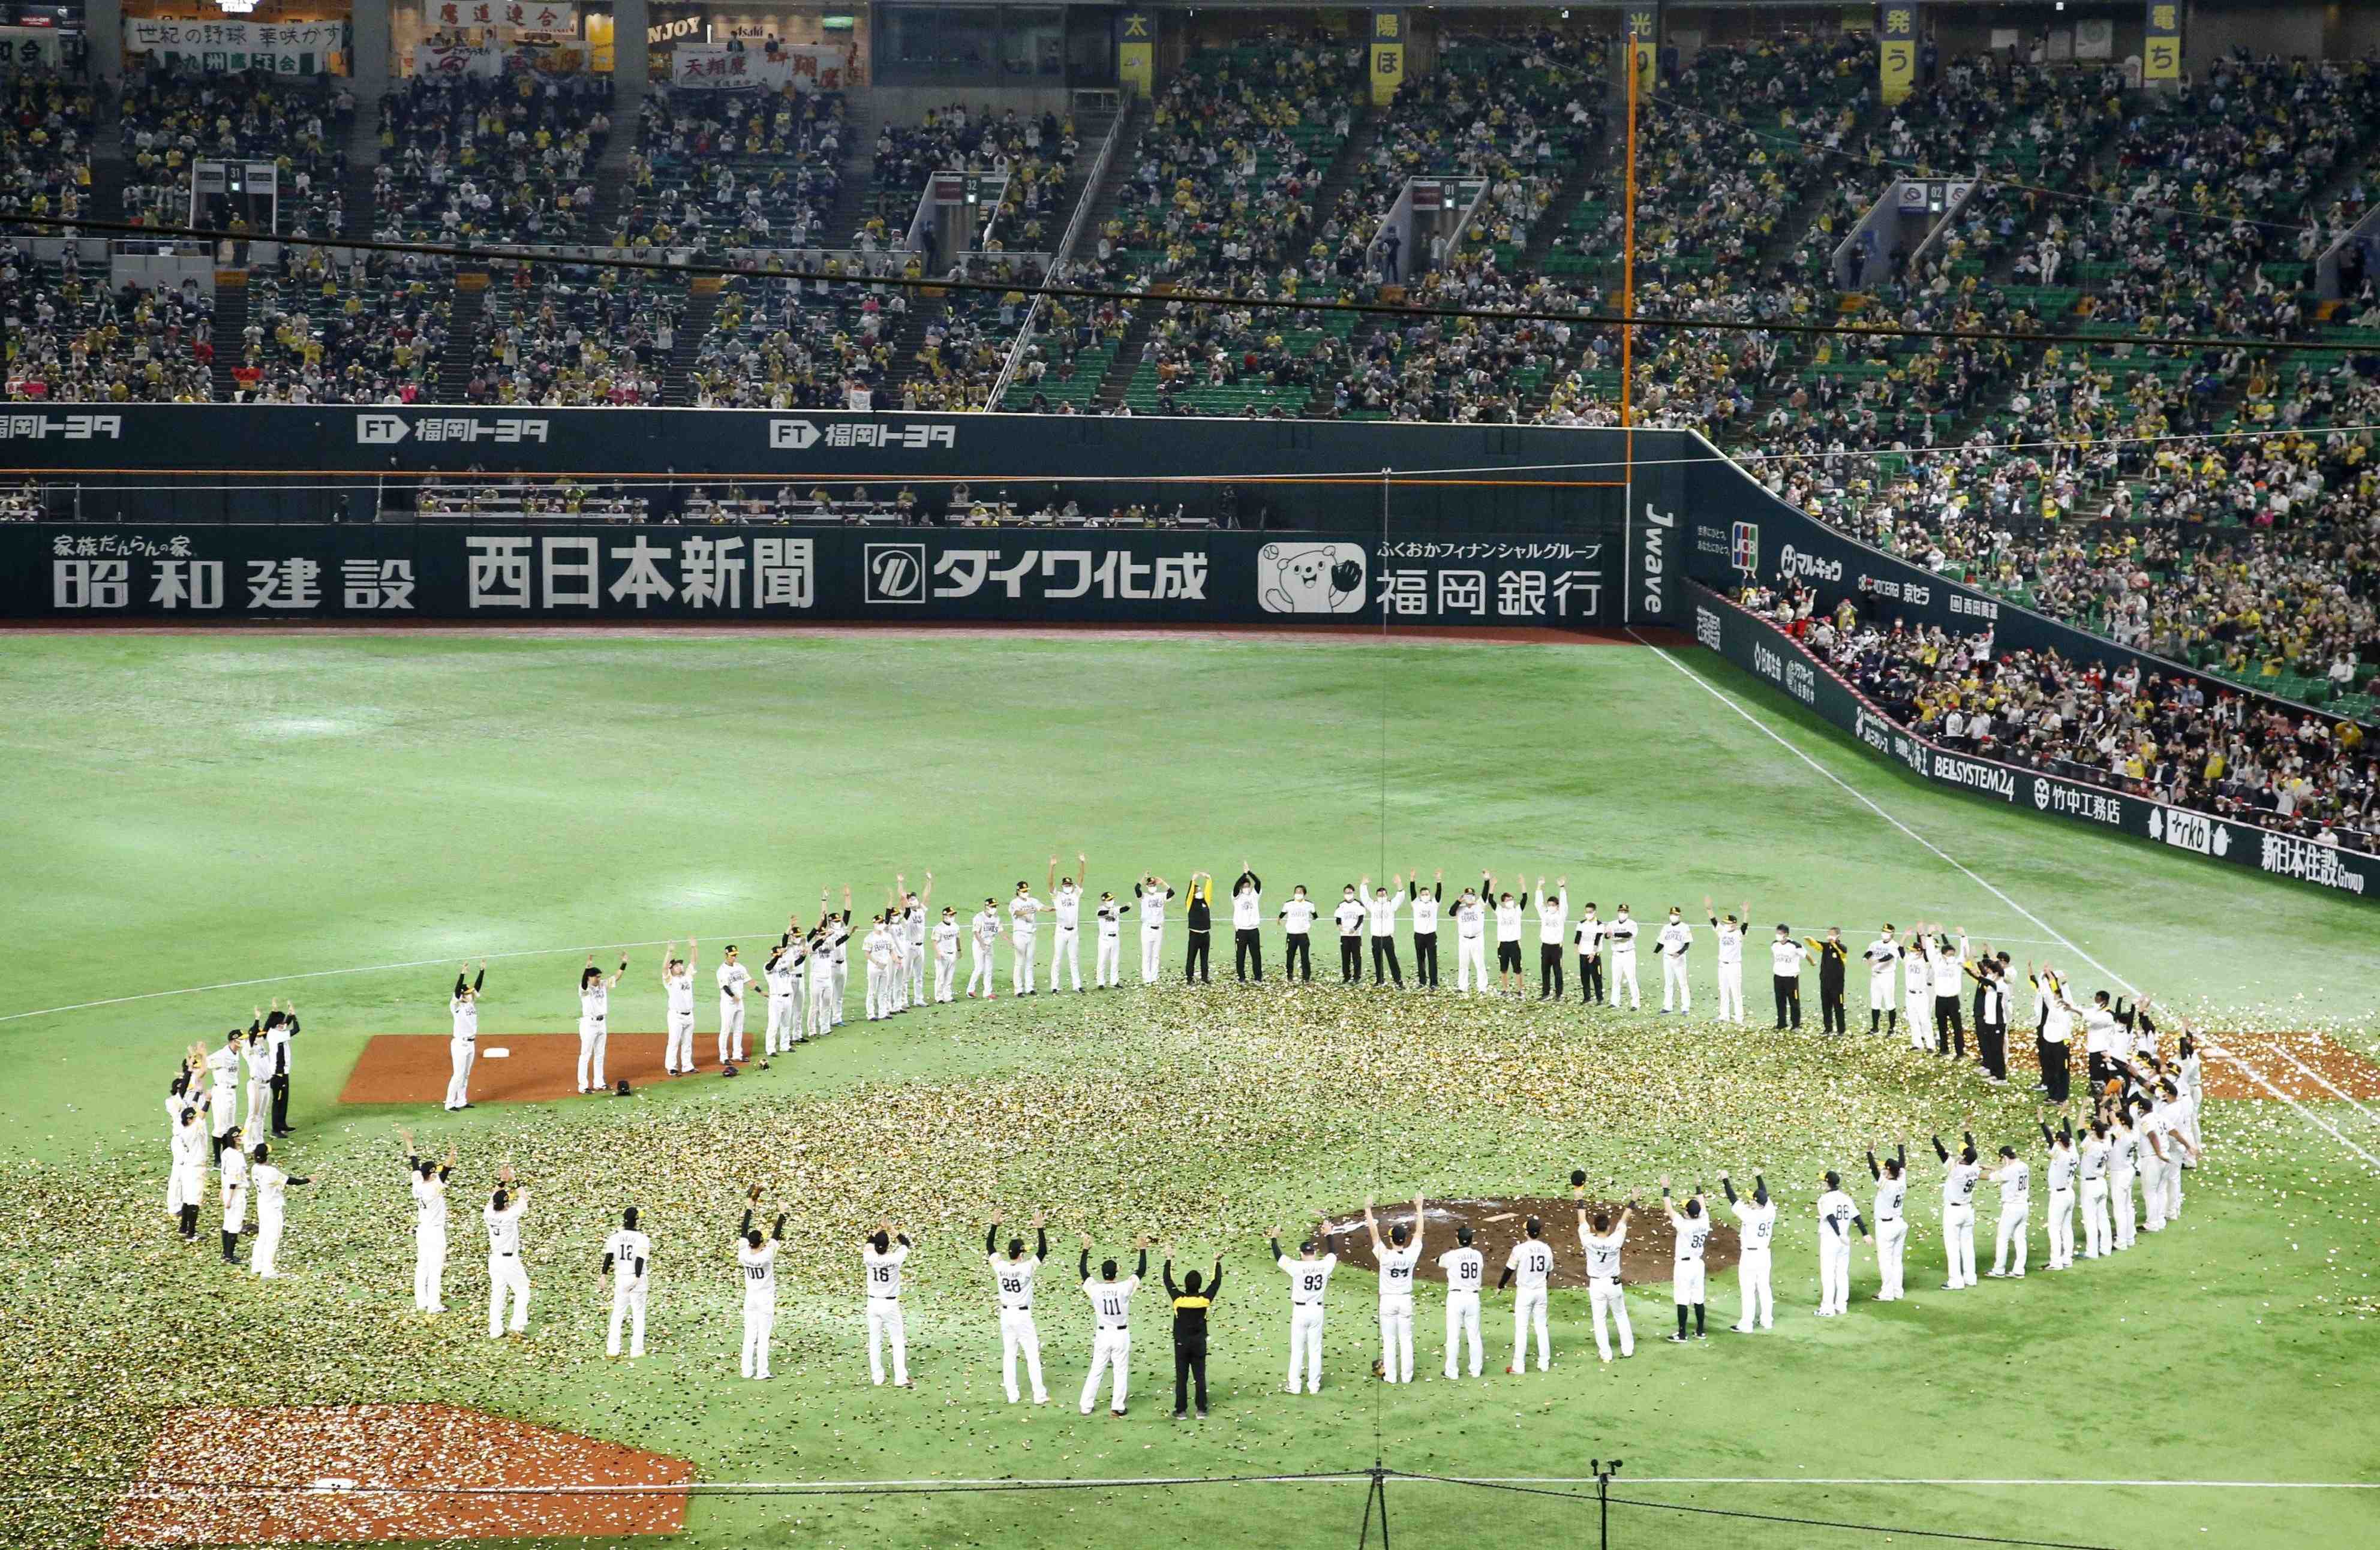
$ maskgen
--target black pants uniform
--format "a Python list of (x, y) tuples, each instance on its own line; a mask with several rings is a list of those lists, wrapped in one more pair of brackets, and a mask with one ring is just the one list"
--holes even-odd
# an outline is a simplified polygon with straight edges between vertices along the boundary
[(1340, 965), (1343, 984), (1359, 984), (1363, 975), (1362, 953), (1362, 938), (1358, 936), (1342, 934), (1340, 938)]
[(1298, 979), (1303, 963), (1303, 979), (1310, 983), (1313, 978), (1310, 946), (1310, 934), (1299, 932), (1287, 933), (1283, 975), (1285, 979)]
[(273, 1076), (270, 1083), (271, 1103), (270, 1123), (273, 1133), (279, 1136), (290, 1133), (287, 1119), (287, 1110), (289, 1092), (289, 1076), (285, 1071)]
[(1210, 931), (1192, 929), (1187, 932), (1187, 949), (1185, 962), (1185, 982), (1208, 983)]
[(1382, 935), (1373, 937), (1371, 943), (1373, 984), (1382, 984), (1384, 965), (1387, 979), (1402, 989), (1402, 985), (1401, 965), (1393, 936)]
[(1947, 996), (1937, 995), (1935, 1001), (1935, 1017), (1938, 1053), (1948, 1054), (1955, 1052), (1961, 1059), (1965, 1054), (1965, 1032), (1958, 996), (1954, 993)]
[(1779, 1030), (1790, 1028), (1797, 1030), (1801, 1027), (1801, 980), (1799, 975), (1771, 975), (1776, 1011), (1776, 1028)]
[(1985, 1070), (1996, 1079), (2005, 1080), (2007, 1072), (2006, 1024), (1987, 1021), (1979, 1015), (1976, 1025), (1976, 1039), (1978, 1057)]
[(1563, 947), (1559, 943), (1540, 943), (1540, 999), (1562, 999), (1566, 996)]
[(1845, 978), (1840, 960), (1821, 958), (1820, 987), (1823, 1033), (1840, 1035), (1846, 1033)]
[(1260, 929), (1252, 927), (1235, 929), (1234, 958), (1235, 975), (1243, 981), (1252, 978), (1260, 984), (1263, 977)]
[(1522, 971), (1523, 965), (1520, 943), (1516, 940), (1499, 941), (1497, 954), (1497, 966), (1499, 973), (1509, 972), (1518, 975)]
[(1438, 967), (1438, 937), (1436, 931), (1428, 932), (1415, 932), (1412, 938), (1415, 962), (1417, 987), (1437, 987), (1439, 983)]
[(1602, 963), (1599, 954), (1581, 955), (1578, 961), (1578, 978), (1582, 992), (1582, 1001), (1589, 1004), (1604, 1004), (1606, 998)]
[(1195, 1339), (1177, 1338), (1174, 1343), (1176, 1412), (1186, 1411), (1190, 1407), (1195, 1378), (1195, 1399), (1197, 1410), (1203, 1413), (1208, 1406), (1207, 1370), (1208, 1347), (1202, 1336)]
[(2065, 1040), (2052, 1041), (2044, 1039), (2039, 1041), (2042, 1070), (2049, 1103), (2062, 1106), (2068, 1101), (2070, 1091), (2069, 1046)]

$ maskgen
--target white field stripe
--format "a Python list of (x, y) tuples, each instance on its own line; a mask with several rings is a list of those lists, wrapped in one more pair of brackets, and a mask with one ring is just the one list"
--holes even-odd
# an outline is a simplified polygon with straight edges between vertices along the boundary
[[(1344, 1484), (1369, 1481), (1368, 1471), (1337, 1472), (1266, 1474), (1216, 1478), (1196, 1476), (972, 1478), (941, 1477), (800, 1481), (701, 1481), (678, 1483), (625, 1484), (572, 1483), (416, 1487), (381, 1483), (336, 1487), (341, 1495), (402, 1496), (417, 1492), (440, 1496), (604, 1496), (845, 1493), (881, 1491), (1135, 1488), (1220, 1484)], [(1661, 1485), (1718, 1485), (1765, 1487), (2134, 1488), (2161, 1490), (2380, 1491), (2380, 1482), (2199, 1480), (2150, 1478), (1904, 1477), (1668, 1477), (1623, 1475), (1613, 1479), (1615, 1489)], [(1593, 1486), (1597, 1477), (1409, 1475), (1391, 1471), (1388, 1478), (1395, 1484)], [(305, 1493), (332, 1488), (328, 1486), (185, 1481), (133, 1481), (131, 1488)]]
[[(1627, 633), (1734, 713), (1916, 843), (1965, 876), (2122, 988), (2137, 997), (2138, 988), (2060, 934), (2046, 921), (1832, 772), (1665, 649), (1649, 642), (1631, 628)], [(2240, 1067), (2266, 1090), (2375, 1169), (2380, 1169), (2380, 1158), (2281, 1090), (2252, 1064), (2211, 1043), (2209, 1047)]]
[[(2380, 1115), (2324, 1076), (2319, 1070), (2308, 1064), (2289, 1047), (2285, 1039), (2278, 1039), (2275, 1046), (2276, 1052), (2302, 1073), (2312, 1082), (2327, 1090), (2369, 1120), (2380, 1123)], [(2243, 1067), (2247, 1064), (2227, 1051), (2223, 1051), (2226, 1058)]]

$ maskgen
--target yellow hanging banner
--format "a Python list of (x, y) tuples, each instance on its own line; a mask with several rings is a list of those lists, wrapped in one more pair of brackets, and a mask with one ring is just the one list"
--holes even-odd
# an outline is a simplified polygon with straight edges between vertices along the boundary
[(1154, 13), (1133, 12), (1123, 15), (1118, 24), (1118, 71), (1120, 81), (1145, 97), (1153, 95), (1155, 29)]
[(2147, 8), (2143, 78), (2144, 84), (2179, 83), (2181, 71), (2181, 7), (2178, 0), (2152, 0)]
[(1624, 23), (1628, 44), (1626, 52), (1629, 67), (1634, 71), (1639, 94), (1649, 94), (1658, 90), (1659, 83), (1660, 10), (1658, 5), (1639, 5), (1629, 6)]
[(1915, 83), (1917, 58), (1916, 30), (1916, 9), (1913, 4), (1887, 4), (1882, 7), (1881, 25), (1878, 31), (1880, 96), (1885, 105), (1898, 105), (1912, 94)]
[(1401, 11), (1386, 10), (1373, 12), (1370, 78), (1370, 99), (1374, 105), (1386, 105), (1393, 100), (1404, 79), (1405, 56), (1404, 14)]

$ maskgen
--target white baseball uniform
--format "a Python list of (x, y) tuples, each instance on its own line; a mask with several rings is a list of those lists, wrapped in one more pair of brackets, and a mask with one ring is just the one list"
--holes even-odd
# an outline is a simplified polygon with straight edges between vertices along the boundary
[(1993, 1276), (2024, 1277), (2028, 1248), (2031, 1169), (2022, 1158), (2006, 1159), (1990, 1176), (2000, 1187), (2001, 1209), (1997, 1229)]
[(1906, 1173), (1900, 1177), (1879, 1176), (1872, 1203), (1876, 1220), (1876, 1256), (1881, 1283), (1877, 1301), (1900, 1301), (1904, 1292), (1905, 1249), (1909, 1228), (1906, 1214)]
[(885, 1380), (880, 1349), (887, 1338), (891, 1344), (893, 1383), (905, 1386), (909, 1382), (906, 1370), (905, 1326), (901, 1301), (903, 1266), (911, 1248), (905, 1236), (880, 1253), (870, 1242), (862, 1249), (866, 1290), (868, 1355), (872, 1383), (880, 1386)]
[(1706, 1301), (1705, 1252), (1711, 1229), (1711, 1218), (1706, 1210), (1690, 1217), (1673, 1209), (1670, 1216), (1674, 1232), (1673, 1257), (1673, 1302), (1676, 1306), (1686, 1307), (1704, 1304)]
[(954, 973), (963, 928), (953, 914), (938, 918), (932, 928), (934, 969), (934, 1000), (939, 1003), (949, 1003), (954, 999)]
[(1444, 1252), (1436, 1259), (1447, 1284), (1445, 1374), (1449, 1379), (1458, 1376), (1458, 1345), (1467, 1339), (1470, 1376), (1480, 1376), (1483, 1363), (1479, 1303), (1484, 1284), (1485, 1258), (1477, 1248), (1466, 1244)]
[(1293, 1395), (1300, 1393), (1300, 1374), (1303, 1369), (1306, 1392), (1318, 1393), (1328, 1282), (1338, 1262), (1335, 1253), (1326, 1253), (1312, 1260), (1278, 1256), (1276, 1265), (1288, 1276), (1293, 1303), (1287, 1389)]
[(415, 1227), (416, 1263), (414, 1279), (414, 1304), (417, 1312), (434, 1314), (444, 1311), (443, 1301), (443, 1277), (447, 1249), (448, 1205), (446, 1169), (441, 1168), (425, 1180), (416, 1160), (408, 1159), (409, 1188), (416, 1209)]
[(1714, 916), (1711, 921), (1717, 938), (1717, 972), (1718, 1000), (1718, 1020), (1722, 1023), (1731, 1020), (1740, 1027), (1746, 1023), (1742, 992), (1743, 947), (1744, 939), (1742, 924), (1731, 920), (1722, 921)]
[(1048, 906), (1028, 893), (1019, 893), (1010, 899), (1007, 905), (1013, 957), (1012, 971), (1012, 995), (1025, 995), (1034, 993), (1035, 984), (1038, 914)]
[(475, 1061), (478, 1029), (478, 999), (476, 994), (468, 992), (450, 997), (450, 1081), (443, 1103), (447, 1110), (459, 1110), (468, 1105), (468, 1083)]
[(277, 1253), (283, 1236), (285, 1220), (285, 1190), (292, 1177), (272, 1162), (256, 1162), (251, 1169), (256, 1195), (257, 1230), (250, 1268), (261, 1278), (274, 1278), (277, 1275)]
[(1671, 999), (1674, 990), (1677, 1001), (1675, 1010), (1682, 1013), (1691, 1011), (1691, 988), (1687, 967), (1687, 956), (1692, 941), (1692, 927), (1681, 919), (1673, 919), (1664, 924), (1657, 934), (1656, 950), (1663, 969), (1662, 1010), (1665, 1013), (1672, 1011)]
[(757, 1249), (746, 1238), (739, 1237), (736, 1254), (744, 1293), (742, 1342), (739, 1362), (740, 1374), (748, 1379), (770, 1379), (771, 1346), (776, 1305), (777, 1240), (766, 1236)]
[(578, 1092), (584, 1094), (602, 1088), (605, 1084), (604, 1055), (607, 1034), (609, 986), (600, 977), (583, 985), (579, 994), (581, 1011), (578, 1027), (579, 1055), (577, 1076)]
[(981, 985), (981, 993), (987, 999), (994, 997), (995, 946), (999, 934), (999, 915), (991, 906), (988, 905), (972, 917), (970, 975), (965, 994), (972, 999), (978, 993), (978, 984)]
[(1773, 1241), (1777, 1209), (1773, 1199), (1764, 1203), (1747, 1195), (1736, 1198), (1731, 1206), (1740, 1222), (1739, 1274), (1740, 1311), (1735, 1329), (1748, 1333), (1755, 1327), (1773, 1328)]
[(1053, 892), (1052, 908), (1055, 918), (1052, 944), (1050, 990), (1059, 990), (1062, 967), (1072, 972), (1074, 988), (1078, 992), (1083, 988), (1079, 968), (1079, 917), (1083, 892), (1077, 885), (1062, 884)]
[(613, 1291), (606, 1342), (607, 1356), (621, 1355), (624, 1321), (629, 1326), (627, 1354), (631, 1359), (644, 1356), (648, 1281), (651, 1251), (650, 1236), (638, 1229), (624, 1227), (612, 1233), (603, 1245), (603, 1253), (612, 1264)]
[(1587, 1223), (1581, 1222), (1578, 1234), (1585, 1255), (1597, 1346), (1600, 1359), (1608, 1363), (1613, 1358), (1606, 1324), (1607, 1314), (1616, 1326), (1621, 1357), (1633, 1356), (1633, 1330), (1627, 1311), (1621, 1275), (1627, 1224), (1624, 1217), (1613, 1222), (1609, 1231), (1597, 1236)]
[(690, 963), (679, 974), (663, 975), (666, 1007), (665, 1071), (674, 1074), (692, 1072), (694, 1065), (692, 1044), (695, 1028), (693, 971)]
[(1820, 1313), (1832, 1315), (1847, 1313), (1852, 1252), (1851, 1233), (1858, 1214), (1852, 1197), (1841, 1189), (1830, 1189), (1822, 1194), (1817, 1203), (1819, 1264), (1821, 1289)]
[(1081, 1414), (1091, 1414), (1102, 1374), (1111, 1368), (1113, 1374), (1111, 1410), (1120, 1413), (1126, 1409), (1131, 1340), (1129, 1324), (1130, 1301), (1141, 1283), (1137, 1276), (1126, 1276), (1113, 1281), (1093, 1278), (1083, 1281), (1083, 1289), (1095, 1315), (1091, 1364), (1078, 1401)]
[(1980, 1165), (1962, 1162), (1955, 1153), (1948, 1162), (1942, 1188), (1942, 1220), (1948, 1266), (1947, 1290), (1957, 1290), (1976, 1285), (1973, 1252), (1973, 1193), (1982, 1175)]
[(1033, 1317), (1032, 1303), (1035, 1277), (1042, 1262), (1038, 1256), (992, 1253), (986, 1255), (997, 1287), (1002, 1350), (1003, 1387), (1010, 1404), (1020, 1401), (1016, 1364), (1022, 1356), (1036, 1405), (1048, 1402), (1042, 1374), (1038, 1330)]
[(1515, 1293), (1512, 1372), (1525, 1371), (1529, 1332), (1535, 1330), (1539, 1371), (1550, 1370), (1550, 1345), (1548, 1317), (1548, 1288), (1554, 1257), (1550, 1246), (1540, 1239), (1524, 1238), (1509, 1251), (1506, 1268), (1512, 1272)]
[(1101, 987), (1116, 987), (1121, 986), (1120, 951), (1122, 904), (1117, 901), (1109, 898), (1099, 902), (1095, 909), (1097, 930), (1097, 947), (1095, 965), (1095, 984)]
[(1604, 935), (1610, 947), (1610, 981), (1609, 994), (1609, 1004), (1617, 1006), (1623, 987), (1629, 998), (1631, 1011), (1641, 1009), (1642, 999), (1637, 979), (1636, 947), (1639, 925), (1632, 916), (1622, 913), (1606, 926)]
[(527, 1190), (509, 1192), (505, 1205), (499, 1210), (492, 1199), (482, 1211), (489, 1241), (489, 1338), (500, 1338), (506, 1330), (505, 1305), (510, 1300), (510, 1331), (519, 1333), (526, 1331), (530, 1290), (522, 1253), (521, 1223), (528, 1200)]
[(715, 979), (720, 994), (719, 1057), (722, 1066), (732, 1060), (740, 1064), (745, 1059), (745, 1006), (742, 992), (753, 978), (749, 971), (742, 963), (723, 961), (715, 969)]
[(1413, 1241), (1401, 1247), (1383, 1238), (1378, 1255), (1378, 1316), (1382, 1350), (1382, 1376), (1389, 1383), (1410, 1383), (1413, 1378), (1413, 1329), (1415, 1278), (1422, 1246)]

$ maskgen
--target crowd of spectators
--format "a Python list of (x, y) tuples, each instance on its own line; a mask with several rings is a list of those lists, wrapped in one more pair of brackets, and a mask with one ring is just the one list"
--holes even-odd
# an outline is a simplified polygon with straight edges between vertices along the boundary
[(381, 153), (372, 193), (374, 235), (383, 240), (469, 242), (479, 244), (577, 244), (591, 240), (589, 218), (597, 201), (594, 171), (610, 133), (611, 80), (607, 76), (545, 73), (521, 54), (510, 58), (501, 77), (414, 78), (381, 104)]
[(431, 396), (452, 320), (452, 264), (423, 255), (354, 254), (342, 263), (328, 248), (293, 247), (285, 249), (286, 270), (281, 276), (250, 273), (248, 317), (237, 366), (232, 367), (236, 402), (334, 404), (412, 403)]
[(710, 328), (698, 345), (688, 380), (692, 402), (698, 406), (791, 408), (870, 408), (892, 365), (892, 333), (908, 318), (914, 294), (908, 287), (869, 284), (871, 277), (922, 274), (915, 254), (885, 252), (855, 257), (813, 252), (791, 255), (795, 269), (827, 277), (805, 280), (770, 272), (771, 265), (729, 279), (722, 289)]
[[(1071, 116), (1046, 110), (1039, 115), (953, 103), (927, 111), (918, 124), (881, 126), (873, 148), (872, 217), (885, 232), (905, 231), (930, 176), (938, 170), (973, 171), (1001, 182), (1002, 195), (990, 226), (998, 246), (1014, 251), (1048, 251), (1063, 231), (1083, 149)], [(938, 261), (938, 272), (951, 266)]]
[(497, 273), (484, 302), (486, 327), (466, 393), (471, 402), (562, 406), (631, 406), (662, 403), (664, 371), (686, 321), (689, 287), (684, 279), (664, 273), (563, 262), (511, 265)]
[(789, 86), (757, 93), (684, 90), (649, 94), (640, 109), (638, 143), (628, 159), (626, 194), (609, 240), (631, 249), (710, 248), (794, 249), (849, 242), (855, 247), (880, 246), (881, 234), (831, 233), (826, 229), (841, 193), (846, 107), (842, 92), (801, 92)]
[(105, 274), (86, 274), (71, 245), (59, 260), (41, 262), (13, 246), (0, 249), (0, 315), (6, 317), (6, 397), (12, 402), (203, 402), (212, 398), (213, 298), (195, 279), (176, 287), (112, 286)]
[(1830, 611), (1798, 583), (1782, 591), (1752, 587), (1739, 594), (1743, 606), (1792, 634), (1892, 720), (1948, 747), (2108, 786), (2323, 843), (2373, 852), (2380, 827), (2380, 767), (2363, 727), (2219, 688), (2211, 695), (2194, 678), (2143, 671), (2132, 664), (2070, 660), (2052, 651), (1997, 651), (1989, 631), (1956, 637), (1937, 626), (1919, 628), (1862, 621), (1847, 599)]
[(320, 222), (318, 199), (334, 201), (349, 164), (344, 140), (356, 112), (352, 93), (322, 79), (303, 79), (261, 73), (205, 70), (176, 62), (159, 62), (126, 78), (120, 109), (125, 163), (124, 219), (145, 224), (180, 224), (191, 216), (191, 164), (204, 159), (272, 162), (281, 179), (281, 209), (294, 231), (298, 222)]
[(30, 67), (0, 78), (0, 213), (57, 218), (99, 214), (86, 208), (91, 182), (91, 147), (97, 127), (94, 102), (89, 85), (54, 71)]

